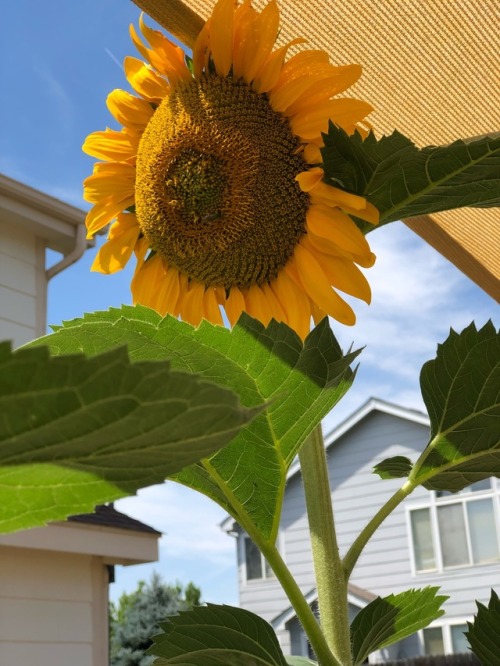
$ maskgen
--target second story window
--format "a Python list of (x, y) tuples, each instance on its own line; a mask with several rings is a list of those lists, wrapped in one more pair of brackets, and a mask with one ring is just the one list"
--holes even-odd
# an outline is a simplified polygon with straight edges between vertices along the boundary
[(491, 480), (487, 479), (479, 482), (454, 495), (447, 492), (432, 493), (430, 507), (410, 509), (410, 522), (415, 568), (416, 572), (436, 571), (449, 568), (497, 562), (500, 560), (500, 539), (499, 498), (492, 485)]
[(246, 580), (260, 580), (269, 578), (274, 576), (271, 568), (252, 540), (248, 536), (244, 536), (244, 550), (246, 573)]

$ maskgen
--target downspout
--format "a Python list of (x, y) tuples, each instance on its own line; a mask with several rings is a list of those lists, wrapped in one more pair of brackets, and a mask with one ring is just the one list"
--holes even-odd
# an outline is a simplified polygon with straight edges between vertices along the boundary
[(86, 249), (94, 245), (94, 241), (86, 239), (86, 228), (84, 224), (79, 224), (76, 229), (74, 248), (58, 262), (45, 271), (47, 282), (49, 280), (74, 263), (82, 256)]

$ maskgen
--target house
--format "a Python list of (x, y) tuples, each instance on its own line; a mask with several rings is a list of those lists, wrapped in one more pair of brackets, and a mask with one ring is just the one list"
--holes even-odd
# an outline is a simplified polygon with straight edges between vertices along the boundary
[(144, 524), (117, 511), (111, 506), (99, 506), (94, 514), (74, 516), (63, 522), (53, 523), (45, 527), (0, 536), (0, 665), (34, 663), (38, 666), (105, 666), (109, 661), (108, 587), (113, 580), (114, 564), (129, 565), (156, 561), (158, 557), (158, 541), (160, 533)]
[[(487, 604), (491, 587), (500, 587), (500, 480), (488, 478), (458, 493), (431, 492), (419, 487), (389, 516), (369, 542), (354, 569), (349, 590), (349, 606), (352, 617), (377, 595), (385, 596), (412, 588), (440, 585), (441, 593), (450, 597), (444, 606), (446, 614), (426, 629), (370, 657), (371, 662), (392, 660), (422, 654), (441, 654), (467, 651), (467, 644), (463, 632), (476, 611), (475, 599)], [(352, 542), (376, 511), (401, 485), (401, 479), (383, 480), (373, 472), (374, 465), (391, 456), (407, 456), (414, 461), (426, 445), (429, 434), (429, 420), (425, 414), (376, 399), (371, 399), (325, 437), (338, 540), (341, 553), (345, 553)], [(231, 517), (222, 523), (223, 529), (236, 537), (240, 600), (241, 606), (265, 618), (275, 629), (285, 654), (308, 656), (307, 641), (287, 598), (260, 553)], [(303, 488), (298, 462), (289, 469), (277, 546), (311, 605), (315, 604), (315, 585)]]
[[(8, 177), (0, 173), (0, 339), (13, 341), (14, 348), (46, 333), (47, 288), (48, 280), (79, 259), (90, 244), (85, 237), (85, 212)], [(47, 270), (46, 265), (46, 249), (54, 250), (62, 255), (61, 260)]]
[[(104, 666), (108, 663), (108, 590), (115, 564), (130, 565), (158, 560), (158, 532), (108, 506), (97, 507), (94, 514), (72, 517), (66, 522), (53, 523), (45, 527), (0, 536), (0, 665), (35, 663), (39, 666)], [(46, 333), (47, 281), (77, 260), (90, 244), (85, 239), (85, 212), (0, 174), (0, 340), (11, 339), (15, 348)], [(62, 255), (60, 261), (46, 269), (46, 249), (54, 250)]]

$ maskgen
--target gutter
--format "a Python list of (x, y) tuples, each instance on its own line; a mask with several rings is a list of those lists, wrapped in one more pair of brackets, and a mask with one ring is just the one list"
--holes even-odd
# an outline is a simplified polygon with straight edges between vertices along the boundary
[(88, 248), (94, 246), (94, 241), (88, 241), (86, 238), (86, 229), (85, 225), (81, 224), (76, 227), (75, 236), (75, 244), (73, 249), (58, 262), (45, 271), (47, 281), (48, 281), (81, 258), (81, 257)]

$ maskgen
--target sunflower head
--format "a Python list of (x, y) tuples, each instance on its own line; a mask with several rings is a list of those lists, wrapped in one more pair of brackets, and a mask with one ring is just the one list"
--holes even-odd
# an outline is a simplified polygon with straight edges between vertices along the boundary
[(197, 325), (202, 318), (222, 324), (221, 307), (233, 324), (244, 310), (267, 325), (271, 318), (288, 323), (303, 338), (309, 330), (311, 317), (317, 320), (328, 314), (347, 325), (355, 322), (354, 312), (336, 290), (369, 301), (370, 289), (358, 266), (371, 267), (375, 258), (350, 215), (376, 223), (378, 212), (362, 198), (324, 183), (321, 162), (322, 133), (327, 131), (330, 119), (348, 132), (365, 131), (362, 123), (372, 107), (356, 99), (334, 97), (355, 82), (361, 73), (358, 65), (334, 67), (324, 52), (302, 50), (287, 60), (288, 49), (303, 39), (275, 48), (280, 16), (273, 0), (259, 14), (248, 0), (238, 6), (231, 0), (219, 0), (195, 43), (192, 60), (179, 48), (140, 19), (141, 38), (132, 27), (131, 36), (143, 60), (127, 57), (124, 71), (135, 94), (115, 89), (108, 98), (108, 108), (123, 128), (90, 134), (83, 150), (101, 160), (85, 183), (85, 198), (93, 204), (87, 218), (89, 237), (112, 221), (107, 242), (100, 249), (92, 268), (106, 273), (121, 269), (135, 251), (137, 265), (131, 287), (134, 300)]

